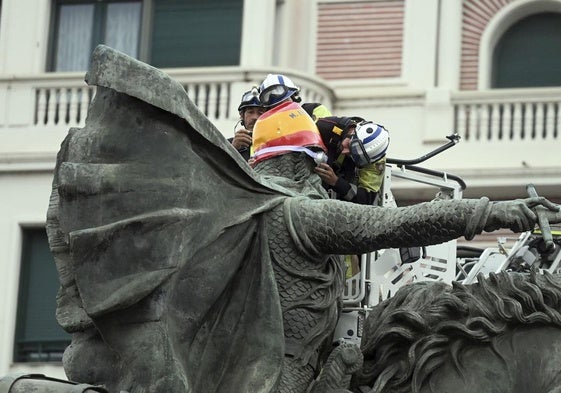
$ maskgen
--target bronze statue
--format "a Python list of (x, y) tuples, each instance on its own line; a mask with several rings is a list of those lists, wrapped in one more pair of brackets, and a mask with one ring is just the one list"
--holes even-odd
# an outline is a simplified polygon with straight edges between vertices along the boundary
[(452, 286), (441, 283), (419, 282), (402, 287), (394, 297), (373, 308), (367, 320), (362, 348), (365, 359), (363, 369), (354, 376), (355, 389), (364, 384), (374, 393), (391, 392), (435, 393), (452, 392), (555, 392), (561, 388), (561, 277), (547, 272), (541, 274), (533, 270), (530, 274), (510, 273), (491, 274), (486, 280), (481, 274), (476, 284), (464, 286), (456, 283)]
[[(263, 161), (252, 170), (193, 103), (179, 84), (158, 70), (102, 45), (94, 51), (86, 81), (98, 88), (83, 129), (71, 129), (59, 152), (48, 214), (48, 236), (61, 280), (57, 313), (58, 322), (72, 335), (72, 343), (64, 354), (64, 368), (70, 380), (104, 386), (111, 392), (305, 392), (320, 371), (331, 348), (332, 333), (337, 321), (343, 277), (343, 267), (337, 255), (365, 253), (384, 248), (428, 245), (505, 227), (520, 232), (534, 227), (537, 218), (532, 209), (543, 207), (551, 222), (561, 222), (561, 214), (556, 206), (541, 198), (495, 203), (487, 199), (438, 201), (397, 209), (358, 205), (328, 199), (314, 170), (314, 161), (302, 152), (285, 153)], [(345, 388), (331, 383), (329, 389)]]

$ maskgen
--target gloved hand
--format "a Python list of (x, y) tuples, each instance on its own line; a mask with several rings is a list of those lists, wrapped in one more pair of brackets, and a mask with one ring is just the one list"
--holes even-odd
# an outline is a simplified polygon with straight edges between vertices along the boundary
[(534, 228), (537, 222), (537, 216), (533, 209), (543, 209), (550, 223), (557, 223), (561, 222), (561, 214), (560, 207), (543, 197), (537, 197), (535, 198), (520, 199), (511, 201), (492, 202), (491, 209), (484, 230), (488, 232), (503, 228), (508, 228), (515, 232), (522, 232), (530, 230)]

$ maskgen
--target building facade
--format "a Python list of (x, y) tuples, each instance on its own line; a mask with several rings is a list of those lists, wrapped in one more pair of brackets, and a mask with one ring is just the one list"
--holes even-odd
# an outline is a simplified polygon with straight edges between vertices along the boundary
[[(384, 125), (391, 132), (390, 158), (410, 159), (419, 157), (447, 142), (446, 136), (456, 133), (462, 138), (459, 144), (424, 163), (426, 167), (460, 176), (467, 184), (464, 197), (487, 195), (493, 199), (525, 197), (525, 184), (534, 183), (539, 193), (561, 203), (561, 0), (124, 0), (0, 0), (0, 257), (4, 274), (0, 279), (3, 296), (0, 301), (0, 375), (15, 372), (36, 372), (62, 377), (61, 354), (70, 339), (54, 320), (57, 273), (47, 245), (44, 229), (56, 153), (69, 128), (83, 126), (95, 89), (83, 83), (90, 53), (97, 43), (104, 43), (163, 70), (182, 83), (192, 99), (227, 138), (233, 134), (240, 94), (271, 72), (289, 75), (301, 88), (304, 101), (325, 103), (335, 115), (361, 116)], [(435, 191), (422, 185), (396, 181), (391, 182), (398, 204), (432, 199)]]

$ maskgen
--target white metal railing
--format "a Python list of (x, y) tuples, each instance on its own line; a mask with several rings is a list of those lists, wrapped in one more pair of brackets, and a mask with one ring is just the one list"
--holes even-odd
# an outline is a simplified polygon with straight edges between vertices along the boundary
[(487, 91), (455, 93), (452, 98), (454, 110), (454, 128), (466, 142), (509, 141), (515, 142), (532, 140), (539, 141), (546, 141), (561, 140), (561, 88), (534, 89), (500, 89)]

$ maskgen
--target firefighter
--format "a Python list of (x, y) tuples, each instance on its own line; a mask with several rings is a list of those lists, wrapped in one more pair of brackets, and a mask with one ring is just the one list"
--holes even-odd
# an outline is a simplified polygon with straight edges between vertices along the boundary
[(390, 139), (388, 131), (381, 125), (355, 117), (333, 117), (320, 118), (316, 123), (328, 150), (328, 160), (326, 164), (319, 165), (314, 171), (322, 178), (324, 186), (337, 199), (362, 204), (367, 204), (371, 205), (376, 203), (376, 197), (382, 184), (385, 167), (385, 158)]
[[(372, 129), (376, 134), (375, 140), (371, 139), (372, 135), (363, 135), (363, 139), (369, 137), (368, 146), (374, 146), (381, 142), (383, 153), (375, 160), (369, 159), (365, 162), (356, 163), (355, 158), (366, 158), (365, 153), (360, 155), (352, 154), (348, 147), (353, 139), (355, 147), (363, 146), (360, 138), (353, 137), (357, 124), (365, 120), (357, 117), (334, 117), (325, 106), (318, 103), (306, 103), (301, 106), (315, 121), (327, 150), (328, 159), (326, 163), (319, 164), (316, 169), (316, 173), (321, 177), (324, 187), (338, 199), (363, 204), (374, 204), (376, 196), (381, 186), (385, 165), (385, 154), (389, 141), (389, 135), (383, 127), (370, 122), (365, 122), (361, 132)], [(285, 102), (293, 102), (300, 103), (302, 100), (299, 94), (300, 90), (289, 77), (278, 74), (269, 74), (260, 85), (260, 100), (263, 106), (270, 109)]]
[(238, 108), (240, 119), (238, 123), (243, 127), (235, 131), (234, 137), (229, 139), (232, 144), (247, 162), (250, 157), (250, 150), (252, 142), (252, 134), (255, 123), (261, 114), (265, 113), (265, 109), (261, 104), (259, 97), (259, 91), (257, 86), (253, 86), (252, 89), (243, 94)]

